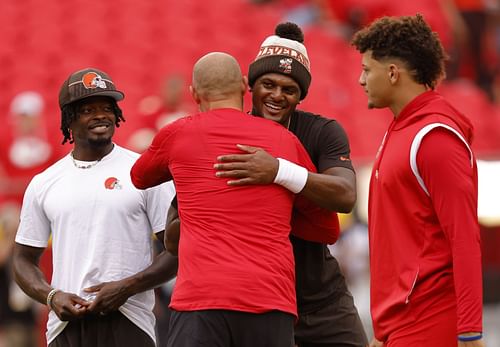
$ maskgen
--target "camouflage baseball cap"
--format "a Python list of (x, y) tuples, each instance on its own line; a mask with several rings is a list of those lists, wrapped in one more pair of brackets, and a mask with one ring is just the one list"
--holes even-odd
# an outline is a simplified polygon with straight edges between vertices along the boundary
[(124, 93), (117, 90), (114, 83), (108, 74), (100, 70), (93, 68), (87, 68), (73, 73), (63, 82), (59, 95), (59, 105), (61, 109), (66, 105), (85, 98), (93, 96), (108, 96), (113, 98), (117, 101), (124, 99)]

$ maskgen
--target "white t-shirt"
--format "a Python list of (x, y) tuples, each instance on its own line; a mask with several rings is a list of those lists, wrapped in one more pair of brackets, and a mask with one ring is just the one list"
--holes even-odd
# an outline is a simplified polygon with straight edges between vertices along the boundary
[[(21, 215), (21, 219), (16, 238), (17, 243), (34, 247), (47, 247), (49, 239), (52, 232), (53, 265), (52, 286), (63, 291), (73, 293), (87, 299), (92, 299), (83, 289), (103, 282), (119, 280), (132, 275), (148, 267), (152, 261), (152, 233), (164, 230), (168, 208), (175, 192), (172, 182), (146, 190), (137, 190), (130, 181), (130, 169), (140, 155), (116, 145), (113, 150), (94, 166), (88, 169), (77, 168), (68, 155), (32, 179), (25, 193)], [(154, 291), (150, 290), (130, 297), (119, 309), (126, 317), (156, 340), (154, 330), (155, 318), (152, 312), (154, 301)], [(46, 334), (48, 344), (63, 330), (67, 323), (60, 321), (53, 311), (50, 311)]]

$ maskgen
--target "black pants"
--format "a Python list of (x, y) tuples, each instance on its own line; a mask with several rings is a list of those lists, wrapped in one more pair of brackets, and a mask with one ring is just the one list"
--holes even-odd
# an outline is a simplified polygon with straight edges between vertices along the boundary
[(237, 311), (221, 310), (203, 310), (199, 311), (173, 311), (171, 316), (168, 347), (284, 347), (293, 347), (293, 335), (294, 315), (278, 311), (272, 311), (260, 314), (249, 313)]
[(155, 343), (148, 334), (138, 327), (117, 310), (104, 316), (94, 315), (90, 315), (78, 320), (69, 322), (62, 332), (49, 344), (49, 347), (123, 347), (127, 346), (148, 347), (154, 347)]
[(351, 295), (347, 289), (343, 292), (339, 293), (335, 300), (315, 311), (299, 315), (299, 320), (295, 328), (295, 336), (297, 347), (364, 347), (368, 345), (366, 334)]

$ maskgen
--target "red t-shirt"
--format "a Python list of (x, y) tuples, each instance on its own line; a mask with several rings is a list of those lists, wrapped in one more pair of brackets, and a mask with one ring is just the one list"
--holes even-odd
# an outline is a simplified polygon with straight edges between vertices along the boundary
[[(293, 254), (289, 238), (291, 214), (294, 196), (290, 191), (278, 185), (253, 185), (238, 187), (227, 186), (226, 180), (215, 177), (214, 164), (218, 155), (239, 152), (235, 144), (244, 144), (263, 148), (275, 157), (281, 157), (305, 167), (310, 171), (316, 171), (307, 153), (296, 137), (279, 124), (232, 109), (219, 109), (181, 119), (165, 127), (158, 133), (149, 149), (141, 156), (132, 169), (131, 176), (135, 186), (142, 189), (153, 186), (173, 178), (176, 186), (181, 227), (181, 237), (179, 245), (179, 267), (176, 285), (171, 304), (172, 309), (183, 311), (210, 309), (224, 309), (257, 313), (278, 310), (296, 315), (295, 283)], [(309, 211), (321, 213), (317, 208)]]

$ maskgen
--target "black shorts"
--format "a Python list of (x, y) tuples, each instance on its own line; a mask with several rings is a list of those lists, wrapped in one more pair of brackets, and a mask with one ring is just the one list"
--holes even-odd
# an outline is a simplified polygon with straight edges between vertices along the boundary
[(131, 346), (154, 347), (155, 343), (147, 333), (133, 323), (121, 313), (116, 311), (103, 316), (97, 315), (88, 315), (81, 319), (69, 322), (62, 332), (49, 344), (49, 347), (118, 347)]
[(253, 347), (293, 347), (293, 334), (294, 316), (280, 311), (272, 311), (260, 314), (226, 310), (201, 310), (199, 311), (172, 311), (168, 341), (168, 347)]
[(366, 334), (351, 295), (347, 289), (336, 296), (334, 300), (315, 311), (303, 314), (299, 314), (299, 320), (295, 328), (295, 340), (298, 347), (366, 347), (368, 344)]

